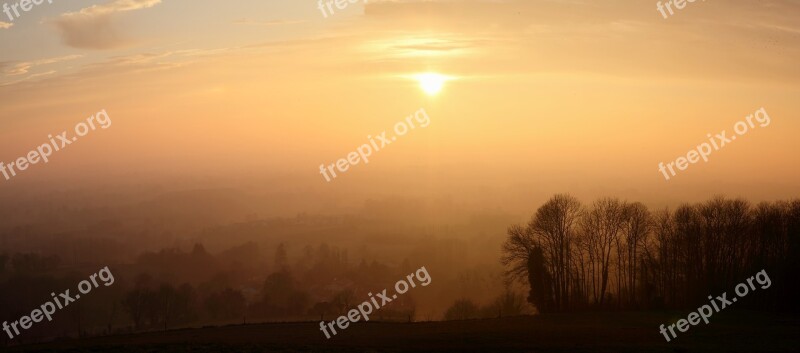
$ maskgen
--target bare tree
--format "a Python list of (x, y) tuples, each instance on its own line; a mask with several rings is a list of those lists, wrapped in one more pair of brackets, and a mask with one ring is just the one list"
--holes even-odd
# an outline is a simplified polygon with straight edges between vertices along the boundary
[(640, 261), (640, 257), (646, 246), (647, 238), (650, 233), (652, 225), (651, 215), (648, 209), (641, 203), (637, 203), (628, 204), (625, 209), (625, 221), (622, 236), (617, 238), (617, 250), (618, 268), (617, 270), (618, 298), (620, 305), (623, 298), (623, 294), (626, 294), (626, 304), (636, 305), (636, 299), (638, 268)]
[(583, 238), (582, 243), (586, 248), (589, 258), (593, 300), (597, 304), (601, 305), (605, 302), (612, 259), (612, 251), (624, 226), (626, 204), (616, 199), (604, 198), (595, 202), (592, 207), (581, 219), (581, 226)]
[(506, 268), (506, 274), (509, 281), (526, 279), (528, 274), (528, 261), (534, 250), (535, 244), (532, 233), (522, 226), (516, 225), (512, 225), (507, 232), (509, 238), (503, 243), (502, 250), (503, 256), (501, 261)]
[(587, 210), (582, 210), (577, 200), (565, 195), (556, 195), (539, 208), (526, 227), (513, 226), (508, 229), (508, 238), (504, 244), (502, 261), (511, 280), (527, 280), (530, 290), (529, 300), (540, 312), (574, 310), (589, 306), (606, 307), (611, 299), (619, 308), (686, 308), (706, 299), (709, 293), (723, 292), (753, 273), (768, 271), (776, 287), (741, 305), (753, 308), (780, 308), (784, 310), (798, 310), (799, 305), (793, 300), (800, 292), (800, 286), (794, 278), (800, 269), (800, 259), (793, 255), (800, 252), (800, 201), (762, 203), (753, 208), (746, 200), (717, 197), (703, 203), (679, 205), (672, 213), (669, 209), (652, 213), (641, 203), (628, 203), (612, 198), (599, 199)]
[(581, 204), (576, 198), (565, 194), (557, 194), (538, 209), (533, 219), (529, 222), (528, 227), (538, 245), (543, 249), (545, 262), (553, 279), (553, 289), (555, 304), (560, 311), (569, 309), (569, 304), (572, 269), (572, 251), (575, 243), (577, 223), (581, 214)]
[(576, 236), (575, 228), (581, 212), (580, 202), (572, 196), (560, 194), (555, 196), (539, 208), (526, 227), (512, 226), (508, 231), (509, 237), (503, 247), (503, 263), (508, 267), (507, 274), (513, 279), (528, 278), (531, 294), (528, 300), (536, 305), (541, 312), (547, 310), (551, 300), (557, 310), (568, 310), (570, 306), (569, 301), (573, 278), (574, 259), (572, 253)]

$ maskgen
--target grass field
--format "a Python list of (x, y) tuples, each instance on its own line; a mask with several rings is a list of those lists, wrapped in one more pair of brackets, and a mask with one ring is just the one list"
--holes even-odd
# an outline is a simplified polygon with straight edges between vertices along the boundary
[(10, 352), (46, 352), (59, 351), (82, 352), (404, 352), (408, 351), (447, 352), (726, 352), (800, 352), (800, 321), (795, 316), (745, 312), (723, 312), (713, 315), (711, 324), (693, 327), (668, 344), (658, 330), (659, 325), (685, 317), (686, 313), (632, 313), (556, 314), (537, 316), (464, 321), (409, 323), (361, 323), (352, 325), (329, 340), (320, 332), (318, 323), (276, 323), (179, 330), (56, 342), (32, 346), (10, 347)]

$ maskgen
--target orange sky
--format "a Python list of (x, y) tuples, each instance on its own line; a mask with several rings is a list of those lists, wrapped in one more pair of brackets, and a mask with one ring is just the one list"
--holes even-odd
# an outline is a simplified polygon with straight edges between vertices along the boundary
[[(660, 204), (701, 199), (719, 193), (759, 200), (800, 196), (798, 157), (800, 52), (799, 3), (792, 0), (696, 2), (665, 20), (656, 9), (655, 1), (502, 0), (498, 1), (360, 1), (324, 19), (315, 1), (206, 1), (134, 0), (130, 1), (77, 1), (38, 5), (0, 30), (0, 161), (10, 162), (103, 108), (108, 111), (114, 126), (93, 133), (10, 181), (0, 180), (0, 189), (28, 183), (49, 183), (64, 177), (119, 178), (144, 175), (189, 175), (197, 177), (256, 178), (266, 175), (291, 176), (291, 185), (271, 185), (325, 192), (359, 192), (365, 195), (415, 195), (456, 194), (494, 206), (516, 207), (557, 192), (572, 192), (585, 199), (608, 194)], [(427, 111), (432, 124), (410, 133), (374, 156), (369, 165), (357, 165), (329, 184), (319, 175), (319, 164), (335, 162), (421, 107)], [(666, 182), (658, 169), (658, 163), (672, 161), (707, 139), (706, 134), (732, 129), (734, 123), (762, 107), (771, 115), (771, 125), (755, 130)], [(427, 71), (451, 76), (437, 95), (425, 94), (414, 76)]]

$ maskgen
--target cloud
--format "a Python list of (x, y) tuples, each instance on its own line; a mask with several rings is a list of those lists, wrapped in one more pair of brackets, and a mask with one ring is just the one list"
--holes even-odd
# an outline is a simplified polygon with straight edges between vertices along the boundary
[(13, 25), (13, 23), (4, 22), (0, 21), (0, 29), (7, 29), (12, 27)]
[(116, 0), (105, 4), (91, 6), (75, 12), (64, 13), (52, 22), (60, 33), (63, 42), (69, 46), (84, 49), (112, 49), (130, 44), (130, 40), (120, 33), (115, 24), (114, 17), (119, 13), (149, 8), (160, 4), (162, 0)]
[(137, 54), (113, 56), (103, 61), (87, 64), (75, 72), (60, 77), (70, 82), (103, 77), (122, 76), (132, 74), (138, 75), (149, 72), (170, 70), (188, 66), (225, 53), (231, 49), (225, 48), (221, 49), (189, 49), (160, 52), (148, 52)]
[(8, 82), (0, 82), (0, 86), (8, 86), (35, 79), (39, 77), (47, 76), (55, 74), (56, 73), (55, 69), (50, 71), (44, 72), (30, 75), (26, 77), (16, 80)]
[(37, 66), (56, 63), (84, 57), (84, 55), (73, 55), (44, 59), (31, 62), (0, 62), (0, 69), (5, 75), (0, 75), (0, 87), (23, 83), (42, 86), (29, 86), (33, 87), (41, 87), (65, 84), (74, 84), (81, 81), (103, 78), (120, 77), (127, 75), (139, 75), (151, 72), (172, 70), (207, 61), (241, 49), (228, 47), (213, 49), (187, 49), (158, 52), (147, 52), (136, 54), (112, 56), (102, 61), (83, 64), (59, 71), (53, 70), (46, 72), (31, 74), (20, 79), (19, 75), (27, 74)]
[(262, 21), (258, 21), (246, 18), (242, 18), (233, 22), (235, 24), (245, 25), (266, 26), (271, 26), (284, 25), (304, 23), (306, 21), (294, 20), (280, 20)]
[(65, 15), (70, 15), (79, 14), (91, 16), (100, 16), (120, 12), (132, 11), (152, 7), (161, 3), (161, 0), (117, 0), (106, 4), (100, 5), (94, 5), (76, 12), (64, 14)]
[[(733, 77), (763, 81), (796, 82), (799, 73), (795, 64), (800, 55), (800, 29), (795, 21), (800, 13), (796, 0), (728, 0), (724, 4), (708, 2), (664, 20), (652, 4), (634, 0), (596, 1), (582, 0), (420, 0), (386, 1), (372, 0), (364, 7), (365, 26), (372, 25), (370, 33), (383, 33), (363, 46), (370, 63), (358, 65), (363, 72), (371, 64), (382, 71), (391, 66), (406, 70), (415, 63), (409, 59), (418, 58), (417, 65), (445, 67), (451, 71), (483, 69), (487, 75), (550, 72), (583, 73), (641, 77), (645, 75), (674, 78), (727, 80)], [(354, 29), (366, 32), (362, 26)]]
[(20, 62), (13, 65), (9, 67), (4, 70), (5, 74), (9, 76), (13, 76), (27, 74), (33, 67), (51, 64), (66, 61), (77, 59), (83, 57), (83, 55), (70, 55), (66, 56), (43, 59), (31, 62)]

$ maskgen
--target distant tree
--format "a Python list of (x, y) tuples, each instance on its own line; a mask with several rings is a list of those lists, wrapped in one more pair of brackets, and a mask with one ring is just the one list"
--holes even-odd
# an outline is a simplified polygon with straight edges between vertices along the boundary
[(286, 307), (293, 292), (294, 286), (293, 279), (290, 273), (286, 271), (279, 271), (281, 272), (276, 272), (268, 276), (264, 283), (262, 292), (263, 294), (264, 301), (273, 305), (276, 307)]
[(171, 285), (167, 284), (162, 284), (159, 288), (157, 296), (158, 296), (160, 303), (159, 303), (164, 330), (167, 331), (168, 325), (171, 321), (173, 312), (175, 311), (177, 297), (175, 289)]
[(153, 284), (152, 279), (148, 274), (138, 274), (134, 280), (134, 288), (128, 291), (124, 296), (121, 303), (124, 311), (127, 312), (134, 324), (134, 329), (137, 330), (141, 329), (146, 318), (153, 320), (157, 317), (158, 307), (157, 293), (152, 288)]
[(379, 311), (374, 314), (378, 316), (379, 320), (398, 321), (412, 322), (415, 316), (416, 310), (416, 302), (411, 294), (407, 292), (404, 296), (399, 296), (386, 305), (382, 306)]
[(11, 264), (14, 270), (18, 274), (36, 274), (51, 271), (57, 268), (61, 261), (59, 257), (55, 255), (45, 257), (34, 253), (17, 253), (12, 256), (11, 260)]
[(312, 245), (305, 245), (302, 249), (301, 255), (297, 262), (296, 268), (302, 269), (302, 272), (307, 272), (314, 264), (314, 253)]
[(447, 309), (444, 316), (446, 320), (465, 320), (478, 318), (480, 311), (478, 307), (475, 303), (470, 300), (466, 299), (460, 299)]
[(122, 302), (123, 309), (127, 312), (134, 324), (134, 329), (139, 330), (143, 322), (145, 309), (145, 299), (148, 295), (149, 289), (143, 288), (135, 288), (135, 289), (128, 291)]
[(348, 288), (338, 292), (334, 296), (332, 300), (332, 304), (338, 313), (344, 313), (351, 308), (354, 303), (356, 299), (355, 294), (353, 290)]
[(212, 319), (225, 319), (225, 320), (242, 318), (245, 314), (246, 302), (245, 298), (241, 291), (236, 290), (229, 288), (227, 288), (219, 292), (214, 293), (205, 300), (204, 304), (207, 311)]
[(7, 254), (3, 254), (1, 255), (0, 256), (0, 274), (6, 273), (5, 272), (6, 264), (8, 260), (8, 256)]
[(117, 312), (117, 303), (118, 302), (114, 301), (111, 304), (111, 309), (109, 314), (105, 333), (106, 335), (110, 335), (112, 332), (113, 323)]
[(301, 315), (306, 313), (309, 301), (307, 293), (296, 288), (292, 275), (287, 271), (279, 271), (268, 276), (262, 289), (262, 300), (254, 306), (254, 310), (261, 315), (269, 317), (283, 317), (295, 315)]
[(193, 255), (199, 256), (203, 256), (207, 254), (207, 252), (205, 248), (201, 243), (198, 243), (194, 245), (192, 252)]
[(325, 321), (325, 315), (329, 313), (332, 313), (333, 309), (333, 305), (329, 302), (319, 302), (315, 304), (314, 305), (309, 311), (310, 314), (319, 315), (321, 321)]
[(288, 271), (288, 261), (286, 249), (284, 244), (280, 243), (276, 249), (275, 256), (275, 268), (280, 271)]
[(176, 298), (174, 311), (174, 317), (177, 323), (191, 322), (197, 318), (196, 311), (197, 313), (197, 293), (192, 285), (185, 283), (176, 289)]
[(509, 288), (505, 288), (507, 289), (499, 296), (495, 300), (490, 306), (491, 312), (499, 317), (515, 316), (522, 315), (526, 313), (525, 299), (520, 295)]
[(147, 321), (148, 327), (158, 327), (164, 323), (165, 302), (158, 288), (151, 289), (149, 288), (143, 292), (144, 312), (144, 317)]
[(310, 300), (308, 294), (305, 292), (300, 290), (294, 289), (288, 303), (286, 310), (286, 314), (291, 316), (304, 314), (307, 310)]

